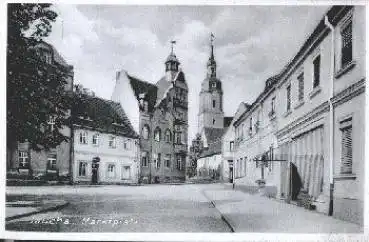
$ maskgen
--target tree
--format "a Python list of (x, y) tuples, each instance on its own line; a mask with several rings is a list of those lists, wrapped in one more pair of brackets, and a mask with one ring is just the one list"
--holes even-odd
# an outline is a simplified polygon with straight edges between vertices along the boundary
[[(71, 101), (71, 97), (65, 87), (67, 78), (71, 70), (69, 66), (64, 65), (54, 62), (47, 62), (40, 53), (37, 48), (40, 43), (44, 43), (42, 39), (50, 34), (52, 27), (52, 23), (57, 19), (57, 14), (50, 8), (52, 4), (8, 4), (8, 22), (7, 51), (7, 147), (11, 150), (15, 148), (18, 142), (28, 141), (31, 148), (37, 151), (43, 149), (47, 150), (55, 147), (63, 141), (68, 141), (68, 137), (60, 132), (63, 125), (69, 124), (69, 113)], [(52, 130), (47, 128), (51, 116), (55, 120), (55, 124)]]
[(203, 148), (202, 140), (201, 139), (201, 135), (198, 133), (192, 141), (192, 144), (190, 148), (189, 157), (190, 167), (189, 165), (188, 173), (189, 177), (194, 176), (196, 175), (197, 165), (197, 161), (201, 152)]

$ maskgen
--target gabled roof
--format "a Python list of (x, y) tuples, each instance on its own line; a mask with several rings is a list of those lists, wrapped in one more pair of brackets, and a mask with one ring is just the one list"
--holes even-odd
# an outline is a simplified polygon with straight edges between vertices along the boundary
[(222, 138), (225, 129), (221, 128), (204, 128), (204, 133), (208, 146), (208, 147), (203, 149), (199, 156), (200, 158), (203, 157), (209, 156), (222, 153), (221, 152), (221, 148)]
[(233, 117), (224, 117), (224, 126), (225, 128), (229, 127), (233, 119)]
[(153, 110), (156, 103), (157, 95), (157, 91), (158, 89), (155, 84), (143, 81), (137, 78), (127, 74), (128, 77), (130, 81), (130, 83), (134, 91), (134, 93), (138, 101), (139, 99), (140, 94), (146, 93), (145, 94), (145, 100), (148, 101), (149, 111)]
[(213, 143), (209, 144), (208, 148), (204, 148), (201, 153), (200, 152), (199, 158), (202, 158), (219, 154), (221, 154), (222, 150), (222, 141), (220, 138)]
[(83, 94), (74, 96), (74, 101), (72, 106), (72, 110), (73, 124), (79, 125), (91, 128), (96, 130), (102, 132), (110, 133), (132, 138), (138, 138), (138, 134), (134, 130), (126, 114), (119, 103), (104, 99)]

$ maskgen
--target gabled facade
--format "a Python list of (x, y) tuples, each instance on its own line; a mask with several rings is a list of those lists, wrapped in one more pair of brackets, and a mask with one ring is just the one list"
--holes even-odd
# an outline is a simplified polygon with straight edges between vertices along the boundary
[(75, 101), (72, 111), (73, 117), (73, 151), (72, 155), (73, 179), (73, 183), (117, 184), (128, 183), (138, 183), (139, 168), (139, 158), (138, 135), (134, 130), (124, 111), (118, 103), (100, 98), (84, 94), (76, 94)]
[(127, 109), (127, 115), (131, 121), (135, 130), (140, 134), (140, 158), (141, 162), (140, 177), (140, 181), (151, 183), (175, 181), (185, 181), (185, 168), (187, 153), (188, 119), (188, 89), (184, 74), (179, 68), (179, 62), (172, 50), (165, 62), (165, 75), (155, 84), (143, 81), (130, 75), (124, 71), (117, 72), (116, 85), (111, 99), (119, 102), (126, 111)]
[[(261, 179), (268, 186), (274, 187), (275, 196), (298, 204), (302, 202), (307, 206), (323, 213), (332, 215), (339, 218), (361, 224), (363, 223), (364, 177), (364, 138), (362, 134), (365, 127), (365, 52), (365, 8), (360, 6), (332, 6), (294, 57), (270, 84), (270, 90), (263, 92), (235, 124), (236, 134), (236, 144), (235, 159), (251, 161), (246, 164), (246, 176), (242, 182), (250, 184)], [(256, 120), (260, 121), (257, 133), (254, 125)], [(256, 169), (259, 168), (264, 170), (264, 175)], [(261, 112), (260, 120), (256, 117)]]

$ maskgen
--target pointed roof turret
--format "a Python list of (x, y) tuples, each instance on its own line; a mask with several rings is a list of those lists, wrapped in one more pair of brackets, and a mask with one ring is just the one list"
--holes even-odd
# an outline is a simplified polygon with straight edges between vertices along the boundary
[(214, 56), (214, 49), (213, 42), (215, 37), (212, 32), (210, 36), (210, 43), (211, 51), (209, 59), (207, 63), (208, 73), (209, 76), (212, 77), (216, 77), (216, 62)]

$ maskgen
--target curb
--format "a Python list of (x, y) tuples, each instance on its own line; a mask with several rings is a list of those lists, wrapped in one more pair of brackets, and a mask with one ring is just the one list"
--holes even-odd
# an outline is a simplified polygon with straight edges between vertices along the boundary
[(229, 220), (230, 219), (227, 219), (225, 215), (224, 216), (216, 206), (215, 202), (211, 200), (211, 203), (214, 207), (215, 208), (218, 210), (221, 216), (221, 218), (227, 225), (230, 229), (233, 234), (235, 232), (234, 228), (231, 224)]
[(64, 202), (64, 203), (57, 205), (49, 207), (35, 211), (30, 212), (16, 215), (8, 217), (6, 217), (5, 221), (9, 221), (20, 218), (25, 217), (27, 217), (36, 214), (45, 213), (50, 211), (54, 211), (60, 209), (61, 209), (69, 205), (69, 202)]
[(231, 222), (230, 224), (230, 219), (226, 219), (228, 218), (216, 207), (216, 203), (207, 196), (204, 190), (202, 190), (202, 194), (209, 200), (212, 205), (220, 214), (221, 218), (227, 225), (233, 234), (235, 231), (234, 226), (232, 226)]

